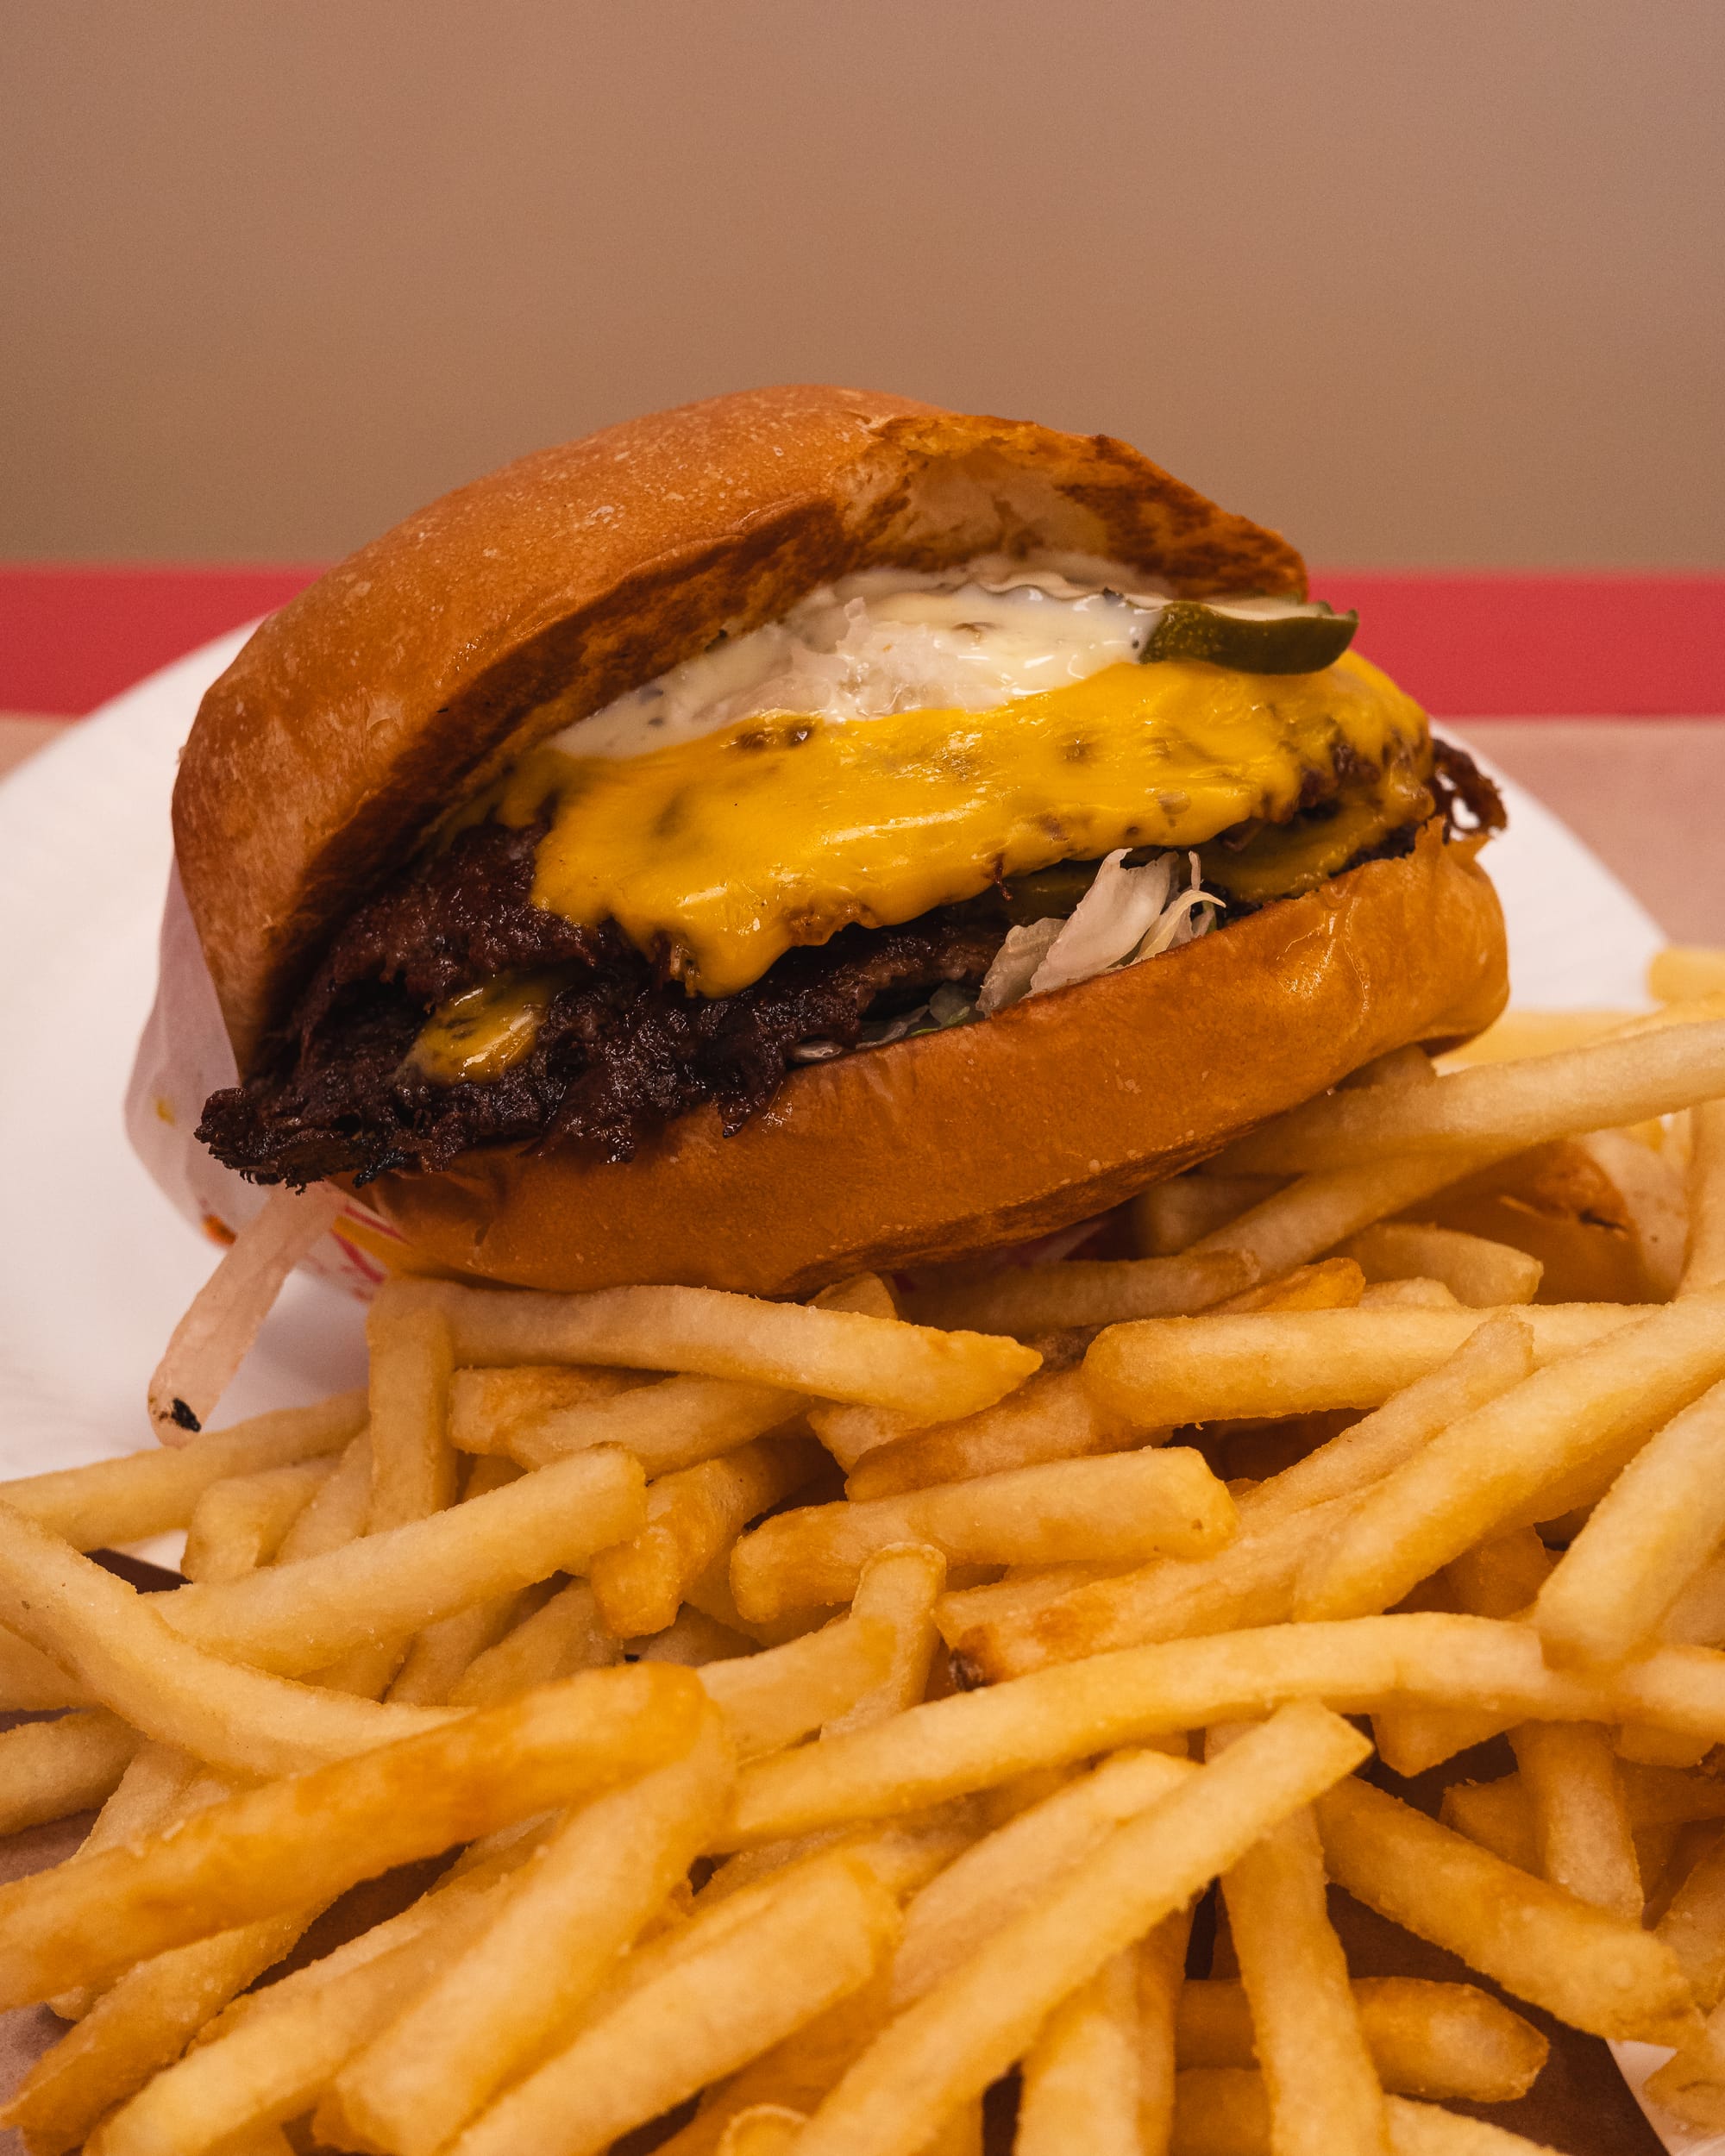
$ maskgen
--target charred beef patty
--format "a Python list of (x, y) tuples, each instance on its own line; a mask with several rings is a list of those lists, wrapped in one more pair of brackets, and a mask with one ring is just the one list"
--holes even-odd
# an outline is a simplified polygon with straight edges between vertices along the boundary
[[(472, 826), (357, 915), (332, 947), (267, 1064), (244, 1085), (211, 1095), (197, 1134), (220, 1160), (259, 1182), (304, 1184), (343, 1171), (363, 1181), (389, 1169), (442, 1169), (469, 1147), (490, 1142), (580, 1142), (619, 1162), (672, 1119), (712, 1102), (731, 1133), (770, 1100), (802, 1044), (855, 1046), (867, 1021), (920, 1005), (940, 985), (979, 986), (1013, 920), (1008, 892), (884, 930), (846, 928), (824, 944), (787, 951), (754, 984), (723, 1000), (692, 998), (633, 948), (615, 924), (583, 929), (532, 903), (535, 851), (543, 827)], [(550, 968), (568, 973), (543, 1013), (530, 1051), (485, 1081), (437, 1082), (409, 1058), (430, 1009), (498, 975)], [(1450, 833), (1502, 828), (1504, 812), (1496, 788), (1463, 751), (1437, 741), (1432, 787)], [(1359, 862), (1410, 851), (1417, 826), (1409, 824), (1359, 856)]]

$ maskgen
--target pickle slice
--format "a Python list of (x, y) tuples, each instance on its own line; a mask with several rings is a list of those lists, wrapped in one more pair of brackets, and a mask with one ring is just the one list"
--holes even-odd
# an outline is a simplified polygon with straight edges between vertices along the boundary
[(1358, 625), (1357, 611), (1337, 616), (1327, 604), (1261, 597), (1224, 600), (1171, 600), (1163, 608), (1141, 656), (1145, 663), (1175, 660), (1203, 661), (1236, 670), (1264, 674), (1302, 674), (1320, 671), (1334, 662), (1349, 646)]

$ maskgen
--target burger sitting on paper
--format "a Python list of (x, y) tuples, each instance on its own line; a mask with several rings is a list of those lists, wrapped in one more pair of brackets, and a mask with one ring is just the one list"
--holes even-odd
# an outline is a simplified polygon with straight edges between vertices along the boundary
[(198, 1139), (253, 1182), (356, 1189), (426, 1266), (549, 1288), (681, 1282), (772, 1294), (1026, 1241), (1090, 1218), (1393, 1049), (1470, 1037), (1496, 1016), (1507, 993), (1502, 919), (1475, 854), (1502, 814), (1493, 789), (1389, 679), (1349, 649), (1354, 621), (1308, 601), (1302, 560), (1279, 536), (1216, 507), (1125, 445), (838, 388), (794, 387), (717, 398), (534, 455), (438, 501), (352, 558), (264, 624), (203, 700), (173, 800), (179, 879), (237, 1070), (203, 1106)]

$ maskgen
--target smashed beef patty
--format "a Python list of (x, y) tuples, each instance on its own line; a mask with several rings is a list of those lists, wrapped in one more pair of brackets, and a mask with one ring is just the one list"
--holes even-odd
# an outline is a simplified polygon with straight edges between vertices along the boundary
[[(868, 1019), (918, 1006), (942, 984), (979, 987), (1011, 922), (973, 903), (887, 930), (844, 929), (825, 944), (787, 951), (759, 981), (727, 999), (693, 999), (632, 946), (617, 926), (580, 927), (532, 903), (535, 853), (544, 826), (474, 825), (360, 912), (340, 936), (295, 1010), (289, 1031), (264, 1069), (245, 1084), (210, 1096), (197, 1134), (218, 1159), (258, 1182), (304, 1184), (342, 1172), (364, 1181), (388, 1169), (443, 1168), (471, 1146), (496, 1142), (580, 1142), (612, 1162), (626, 1160), (667, 1124), (698, 1107), (715, 1104), (728, 1134), (771, 1101), (802, 1043), (854, 1045)], [(550, 967), (569, 974), (543, 1012), (531, 1049), (510, 1068), (486, 1080), (439, 1083), (409, 1059), (432, 1008), (499, 975)], [(1463, 751), (1437, 741), (1432, 787), (1450, 833), (1501, 828), (1504, 815), (1496, 789)], [(1355, 862), (1408, 853), (1418, 828), (1411, 824), (1363, 853)], [(1225, 922), (1255, 910), (1236, 905)]]

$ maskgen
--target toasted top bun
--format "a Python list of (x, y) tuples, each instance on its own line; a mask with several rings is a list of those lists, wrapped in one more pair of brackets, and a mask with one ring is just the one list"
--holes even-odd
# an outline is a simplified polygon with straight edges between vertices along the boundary
[(1182, 596), (1246, 590), (1304, 597), (1302, 559), (1276, 535), (1220, 509), (1124, 444), (855, 390), (799, 385), (720, 398), (637, 420), (524, 459), (431, 505), (354, 555), (267, 622), (204, 698), (180, 766), (172, 810), (180, 874), (242, 1075), (248, 1074), (334, 933), (449, 808), (484, 786), (539, 738), (700, 651), (722, 628), (738, 634), (779, 616), (812, 587), (874, 563), (935, 568), (989, 552), (1081, 551), (1164, 580)]
[(1199, 1161), (1276, 1112), (1322, 1091), (1373, 1058), (1413, 1040), (1445, 1046), (1484, 1030), (1507, 1001), (1506, 953), (1498, 899), (1467, 845), (1444, 845), (1433, 825), (1407, 858), (1369, 863), (1146, 962), (1021, 1002), (983, 1021), (791, 1072), (768, 1107), (727, 1139), (712, 1107), (683, 1117), (626, 1166), (598, 1163), (576, 1148), (478, 1148), (438, 1175), (385, 1175), (365, 1193), (424, 1257), (452, 1271), (569, 1291), (643, 1282), (694, 1284), (764, 1294), (806, 1291), (862, 1269), (937, 1261), (1039, 1235), (1088, 1217)]

